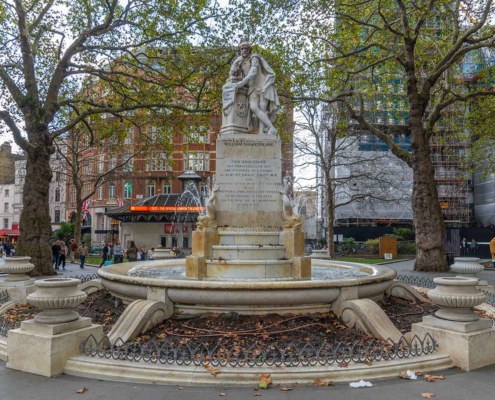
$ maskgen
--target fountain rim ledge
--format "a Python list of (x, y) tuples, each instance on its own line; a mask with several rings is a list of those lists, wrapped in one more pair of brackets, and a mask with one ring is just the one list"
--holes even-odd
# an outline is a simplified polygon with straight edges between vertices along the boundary
[(139, 261), (102, 267), (97, 273), (102, 279), (112, 281), (142, 286), (193, 289), (241, 290), (250, 289), (262, 290), (279, 289), (299, 289), (334, 288), (365, 285), (393, 280), (397, 275), (396, 271), (388, 267), (375, 265), (327, 260), (312, 260), (312, 267), (331, 267), (368, 269), (374, 272), (368, 277), (362, 277), (326, 280), (300, 280), (280, 281), (274, 280), (270, 281), (264, 280), (242, 280), (238, 281), (220, 280), (168, 279), (135, 277), (124, 274), (130, 270), (136, 267), (185, 266), (185, 259), (168, 259), (170, 260)]

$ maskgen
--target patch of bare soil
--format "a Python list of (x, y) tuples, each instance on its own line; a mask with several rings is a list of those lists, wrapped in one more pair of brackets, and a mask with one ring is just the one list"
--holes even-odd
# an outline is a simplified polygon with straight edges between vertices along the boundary
[(432, 303), (422, 302), (414, 302), (402, 299), (392, 296), (386, 296), (382, 302), (381, 307), (397, 328), (403, 333), (411, 331), (411, 324), (421, 322), (423, 317), (425, 316), (434, 314), (440, 307)]

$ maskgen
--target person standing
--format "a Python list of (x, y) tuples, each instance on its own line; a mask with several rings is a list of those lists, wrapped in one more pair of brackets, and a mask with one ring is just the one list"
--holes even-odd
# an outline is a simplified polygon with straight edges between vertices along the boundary
[(71, 262), (74, 263), (75, 261), (75, 255), (77, 248), (77, 244), (74, 239), (71, 239), (70, 244), (71, 258)]
[(490, 244), (489, 244), (492, 260), (493, 267), (495, 268), (495, 233), (494, 231), (493, 236), (494, 236), (490, 242)]
[(474, 257), (476, 257), (477, 249), (478, 249), (478, 245), (474, 238), (472, 240), (469, 245), (471, 254)]
[(461, 257), (465, 257), (467, 256), (468, 248), (468, 244), (466, 238), (463, 238), (460, 244), (460, 253)]
[(59, 270), (59, 261), (61, 249), (61, 247), (59, 243), (59, 241), (55, 241), (52, 245), (51, 250), (52, 248), (52, 264), (55, 270)]
[(78, 247), (76, 251), (79, 256), (80, 260), (80, 268), (83, 269), (84, 269), (84, 265), (86, 257), (89, 255), (89, 249), (86, 245), (85, 242), (82, 242), (80, 246)]
[(114, 261), (115, 264), (122, 263), (123, 249), (120, 243), (120, 241), (117, 241), (116, 245), (113, 247)]
[(140, 245), (138, 254), (139, 256), (139, 260), (143, 261), (146, 260), (146, 250), (144, 246), (145, 245)]
[(102, 250), (102, 261), (100, 265), (99, 264), (99, 268), (101, 268), (109, 258), (109, 253), (110, 249), (109, 244), (105, 243), (105, 244)]
[(64, 242), (62, 241), (61, 243), (61, 247), (58, 265), (58, 269), (57, 267), (58, 270), (61, 264), (64, 271), (65, 270), (66, 260), (66, 259), (68, 252), (68, 248)]
[(147, 255), (148, 260), (153, 260), (153, 258), (154, 250), (155, 250), (153, 246), (148, 252)]
[(136, 246), (134, 241), (131, 241), (130, 244), (129, 248), (127, 250), (127, 257), (129, 261), (130, 262), (137, 261), (138, 249)]

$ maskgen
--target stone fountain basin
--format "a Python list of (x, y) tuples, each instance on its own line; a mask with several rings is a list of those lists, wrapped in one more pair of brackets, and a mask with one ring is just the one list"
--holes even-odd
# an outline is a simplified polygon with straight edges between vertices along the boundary
[(216, 312), (227, 312), (234, 311), (242, 314), (288, 313), (326, 312), (331, 311), (331, 304), (337, 299), (344, 287), (347, 293), (360, 298), (380, 299), (396, 277), (396, 272), (389, 267), (327, 260), (312, 260), (312, 267), (320, 267), (353, 269), (370, 275), (352, 278), (321, 280), (206, 280), (146, 278), (125, 275), (132, 269), (185, 266), (185, 259), (175, 259), (173, 260), (140, 261), (103, 267), (98, 272), (102, 283), (112, 294), (126, 303), (139, 299), (147, 299), (148, 287), (167, 289), (168, 298), (174, 303), (175, 311), (189, 313)]

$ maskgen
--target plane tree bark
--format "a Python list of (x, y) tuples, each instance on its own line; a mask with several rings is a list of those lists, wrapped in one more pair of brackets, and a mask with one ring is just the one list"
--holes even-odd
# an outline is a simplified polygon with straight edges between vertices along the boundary
[(225, 19), (226, 13), (212, 1), (191, 2), (183, 0), (167, 2), (156, 0), (111, 0), (104, 2), (93, 0), (75, 0), (68, 3), (62, 0), (35, 1), (9, 0), (0, 4), (0, 118), (26, 156), (26, 171), (19, 239), (15, 254), (31, 256), (34, 266), (33, 276), (56, 274), (51, 265), (50, 235), (51, 228), (48, 210), (49, 187), (52, 176), (50, 157), (55, 151), (54, 140), (82, 124), (87, 127), (101, 120), (101, 114), (108, 114), (118, 119), (124, 118), (127, 112), (145, 108), (153, 112), (164, 108), (182, 114), (210, 112), (215, 106), (213, 99), (219, 98), (217, 91), (221, 86), (216, 81), (234, 56), (233, 51), (223, 48), (217, 50), (211, 46), (211, 18)]
[[(440, 130), (439, 119), (450, 120), (450, 131), (464, 129), (459, 119), (468, 104), (477, 99), (495, 95), (492, 86), (493, 66), (486, 60), (485, 53), (495, 46), (495, 31), (489, 19), (495, 10), (492, 0), (472, 1), (422, 0), (411, 2), (400, 0), (367, 0), (357, 3), (334, 0), (306, 1), (280, 0), (278, 9), (272, 2), (267, 9), (271, 14), (260, 22), (260, 26), (267, 26), (266, 47), (272, 44), (280, 60), (294, 71), (294, 80), (299, 86), (291, 97), (295, 102), (316, 101), (341, 105), (351, 119), (386, 143), (394, 155), (409, 165), (413, 172), (412, 204), (417, 248), (417, 255), (414, 268), (420, 271), (448, 271), (444, 247), (445, 226), (437, 190), (434, 167), (430, 159), (430, 138)], [(371, 117), (386, 111), (391, 115), (394, 109), (389, 104), (399, 93), (405, 99), (411, 143), (410, 152), (397, 144), (381, 123)], [(482, 68), (470, 71), (469, 78), (475, 78), (476, 84), (469, 85), (465, 79), (468, 59)], [(308, 91), (308, 87), (319, 90), (317, 94)], [(314, 77), (315, 70), (319, 78)]]

